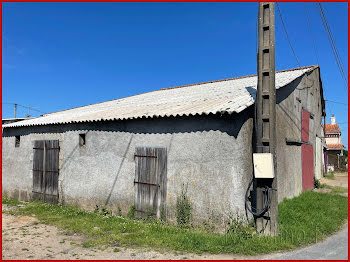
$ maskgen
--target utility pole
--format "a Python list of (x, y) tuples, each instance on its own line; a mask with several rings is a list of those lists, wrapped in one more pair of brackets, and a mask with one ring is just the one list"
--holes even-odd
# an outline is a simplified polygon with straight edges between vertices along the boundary
[(14, 118), (16, 118), (17, 110), (17, 104), (14, 104)]
[[(257, 122), (256, 149), (256, 153), (270, 153), (273, 155), (274, 171), (274, 178), (255, 178), (256, 200), (256, 209), (262, 209), (266, 200), (267, 195), (270, 193), (271, 199), (270, 207), (267, 212), (255, 218), (257, 228), (258, 232), (262, 232), (267, 235), (276, 235), (278, 230), (278, 199), (277, 190), (276, 147), (276, 100), (275, 77), (275, 4), (272, 2), (259, 2), (258, 45), (259, 45), (257, 62), (258, 68), (258, 79), (256, 105)], [(267, 187), (270, 189), (268, 193)]]
[[(326, 145), (326, 131), (325, 127), (326, 123), (326, 113), (325, 111), (323, 115), (324, 121), (323, 129), (324, 133), (324, 142)], [(324, 156), (324, 174), (327, 174), (327, 154), (326, 156), (324, 151), (323, 154), (324, 152), (323, 158)]]

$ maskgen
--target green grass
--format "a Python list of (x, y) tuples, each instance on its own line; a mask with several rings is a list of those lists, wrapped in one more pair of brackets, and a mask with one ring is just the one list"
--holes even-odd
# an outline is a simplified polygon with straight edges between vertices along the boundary
[(341, 187), (338, 186), (330, 188), (332, 189), (332, 193), (347, 193), (348, 191), (348, 189)]
[(346, 188), (341, 187), (337, 186), (330, 186), (325, 184), (321, 184), (320, 187), (321, 188), (326, 188), (331, 190), (330, 193), (336, 194), (343, 193), (347, 193), (348, 191), (348, 189)]
[[(157, 221), (149, 221), (130, 219), (125, 217), (103, 216), (97, 213), (83, 211), (75, 207), (44, 204), (40, 202), (32, 202), (25, 204), (25, 207), (7, 212), (16, 215), (34, 215), (43, 223), (53, 225), (72, 233), (80, 233), (86, 235), (86, 241), (82, 244), (84, 247), (99, 246), (150, 247), (157, 250), (173, 250), (200, 254), (204, 252), (215, 254), (220, 253), (230, 253), (252, 255), (272, 252), (279, 250), (285, 250), (316, 242), (340, 229), (347, 218), (348, 209), (347, 198), (338, 195), (312, 192), (308, 191), (293, 199), (283, 201), (279, 206), (279, 235), (274, 237), (240, 234), (219, 234), (206, 232), (198, 229), (184, 229)], [(10, 199), (3, 198), (3, 203), (14, 203)]]
[(15, 205), (23, 204), (22, 202), (16, 199), (4, 197), (2, 197), (2, 204), (6, 204), (10, 206), (17, 206)]

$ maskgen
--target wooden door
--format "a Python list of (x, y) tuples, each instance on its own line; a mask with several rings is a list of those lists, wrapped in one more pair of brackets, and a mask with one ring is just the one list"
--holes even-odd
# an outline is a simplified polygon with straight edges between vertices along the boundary
[(135, 188), (135, 208), (136, 216), (141, 217), (145, 217), (151, 215), (157, 217), (161, 217), (161, 207), (165, 211), (166, 186), (167, 166), (167, 151), (165, 147), (136, 147), (134, 158), (135, 158), (135, 178), (134, 182)]
[(33, 175), (33, 199), (36, 200), (40, 199), (47, 203), (56, 204), (58, 203), (58, 186), (59, 164), (59, 140), (34, 140)]

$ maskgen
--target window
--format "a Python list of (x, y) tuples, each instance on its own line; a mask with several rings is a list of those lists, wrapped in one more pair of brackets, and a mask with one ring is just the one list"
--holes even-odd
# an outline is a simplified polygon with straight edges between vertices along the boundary
[(84, 134), (79, 134), (79, 146), (82, 147), (80, 146), (85, 146), (86, 142), (86, 135)]
[(19, 147), (20, 145), (20, 136), (15, 136), (15, 147)]

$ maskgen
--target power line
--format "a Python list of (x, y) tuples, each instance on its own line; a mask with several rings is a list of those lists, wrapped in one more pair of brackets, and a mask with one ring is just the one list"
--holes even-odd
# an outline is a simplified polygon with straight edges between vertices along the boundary
[(287, 39), (290, 47), (292, 51), (294, 57), (299, 67), (301, 67), (298, 59), (292, 46), (287, 30), (282, 17), (281, 11), (277, 2), (276, 3), (277, 9), (283, 26), (286, 36)]
[(258, 28), (259, 14), (259, 10), (258, 8), (256, 23), (256, 54), (258, 54)]
[(306, 16), (307, 23), (309, 32), (311, 36), (313, 47), (317, 63), (319, 66), (319, 61), (316, 47), (316, 43), (312, 32), (311, 27), (309, 16), (307, 5), (305, 2), (304, 5)]
[(335, 103), (345, 105), (347, 106), (349, 104), (341, 102), (340, 102), (329, 100), (324, 100), (328, 102)]
[(336, 46), (333, 35), (329, 26), (325, 13), (321, 4), (320, 3), (316, 6), (318, 6), (320, 15), (324, 26), (327, 34), (328, 40), (329, 40), (334, 54), (336, 59), (336, 61), (343, 77), (345, 77), (344, 71), (343, 68), (343, 64), (340, 56), (336, 47)]
[[(331, 104), (327, 104), (328, 105), (328, 110), (330, 112), (330, 114), (333, 114), (333, 110), (332, 110), (332, 107)], [(327, 108), (326, 108), (327, 109)], [(327, 111), (327, 110), (326, 110)]]
[(45, 112), (38, 110), (30, 106), (27, 106), (16, 103), (12, 103), (4, 102), (1, 104), (7, 104), (20, 106), (27, 109), (34, 111), (40, 112), (41, 113), (45, 113)]
[(321, 10), (324, 17), (324, 19), (326, 23), (325, 23), (328, 29), (330, 37), (332, 41), (335, 48), (336, 53), (339, 58), (340, 65), (342, 66), (342, 71), (344, 72), (343, 68), (344, 66), (340, 55), (339, 54), (338, 49), (336, 47), (335, 41), (331, 30), (327, 20), (325, 12), (320, 2), (319, 4), (320, 10)]
[(345, 83), (346, 87), (348, 87), (348, 85), (346, 75), (344, 72), (342, 59), (341, 58), (339, 54), (338, 50), (335, 43), (333, 35), (328, 23), (327, 18), (321, 3), (316, 3), (321, 19), (327, 35), (327, 37), (330, 43), (339, 71)]

